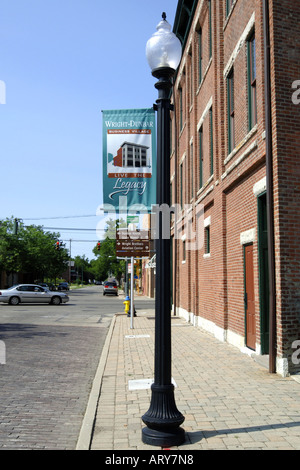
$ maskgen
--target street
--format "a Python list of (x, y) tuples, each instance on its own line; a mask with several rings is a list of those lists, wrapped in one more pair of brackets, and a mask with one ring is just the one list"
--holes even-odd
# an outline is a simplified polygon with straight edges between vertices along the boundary
[(69, 292), (70, 300), (67, 304), (57, 306), (51, 305), (24, 305), (13, 306), (0, 304), (0, 340), (5, 346), (5, 364), (0, 364), (0, 449), (53, 449), (70, 450), (75, 449), (92, 384), (108, 329), (113, 315), (124, 310), (123, 297), (102, 296), (102, 286), (92, 286)]

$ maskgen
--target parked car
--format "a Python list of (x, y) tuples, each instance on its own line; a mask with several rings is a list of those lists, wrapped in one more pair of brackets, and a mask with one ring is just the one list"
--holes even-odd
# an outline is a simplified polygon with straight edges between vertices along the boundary
[(53, 292), (39, 285), (29, 284), (20, 284), (5, 290), (0, 290), (0, 302), (7, 303), (13, 305), (17, 305), (20, 303), (47, 303), (57, 305), (68, 302), (69, 298), (67, 294), (58, 292)]
[(103, 295), (109, 294), (118, 295), (118, 288), (117, 281), (114, 280), (104, 281)]
[(55, 291), (56, 289), (54, 285), (55, 284), (49, 283), (51, 284), (43, 283), (39, 283), (38, 285), (47, 289), (51, 291)]
[(67, 282), (63, 282), (59, 284), (57, 290), (59, 291), (63, 291), (63, 290), (67, 291), (69, 290), (69, 286)]
[(45, 289), (50, 290), (49, 285), (45, 283), (39, 283), (38, 285), (44, 288)]

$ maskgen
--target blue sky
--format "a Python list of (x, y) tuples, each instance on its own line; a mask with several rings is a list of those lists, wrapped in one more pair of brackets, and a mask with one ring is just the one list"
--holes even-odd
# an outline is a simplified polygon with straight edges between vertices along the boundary
[[(157, 92), (154, 87), (155, 80), (152, 76), (145, 55), (146, 42), (155, 31), (163, 11), (167, 12), (167, 19), (173, 27), (177, 5), (177, 0), (153, 0), (149, 2), (138, 0), (117, 0), (111, 1), (91, 0), (0, 0), (0, 80), (6, 87), (5, 104), (0, 104), (0, 201), (0, 219), (13, 216), (22, 219), (26, 225), (34, 223), (60, 231), (62, 241), (72, 239), (72, 256), (85, 254), (90, 260), (93, 256), (92, 249), (95, 243), (81, 242), (75, 240), (98, 240), (96, 229), (101, 217), (96, 215), (97, 209), (102, 202), (102, 109), (126, 109), (151, 107), (157, 98)], [(93, 231), (67, 231), (60, 228), (86, 228)]]

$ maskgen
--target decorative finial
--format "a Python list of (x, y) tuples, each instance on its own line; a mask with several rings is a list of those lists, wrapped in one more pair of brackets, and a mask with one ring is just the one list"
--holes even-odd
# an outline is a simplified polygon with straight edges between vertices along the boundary
[(162, 16), (163, 20), (166, 20), (166, 13), (164, 12), (163, 11)]

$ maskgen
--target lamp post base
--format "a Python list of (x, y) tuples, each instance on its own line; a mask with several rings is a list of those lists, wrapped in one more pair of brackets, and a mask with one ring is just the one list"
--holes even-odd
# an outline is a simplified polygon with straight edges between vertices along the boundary
[(182, 444), (185, 440), (185, 431), (180, 426), (183, 422), (185, 418), (176, 407), (174, 395), (174, 384), (164, 385), (158, 385), (153, 383), (151, 387), (152, 393), (151, 401), (149, 410), (142, 417), (143, 422), (148, 426), (142, 429), (142, 441), (147, 444), (163, 447), (176, 446)]
[(185, 432), (183, 428), (179, 428), (167, 430), (160, 431), (156, 429), (152, 429), (148, 427), (144, 427), (142, 430), (142, 442), (146, 444), (154, 446), (167, 447), (177, 446), (183, 444), (185, 440)]

